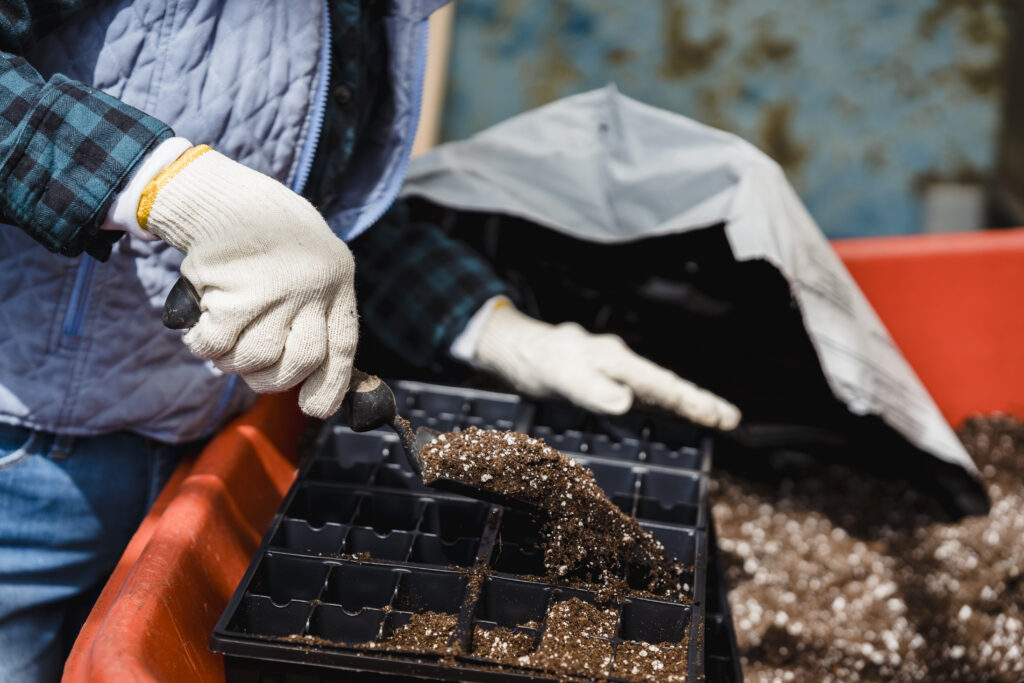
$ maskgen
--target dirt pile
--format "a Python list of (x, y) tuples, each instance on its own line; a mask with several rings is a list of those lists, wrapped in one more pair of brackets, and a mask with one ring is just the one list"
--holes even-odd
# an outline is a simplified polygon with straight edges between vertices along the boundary
[(959, 434), (979, 468), (993, 505), (990, 515), (951, 522), (933, 502), (905, 487), (840, 467), (827, 468), (776, 484), (754, 483), (723, 474), (716, 478), (712, 500), (744, 669), (749, 680), (820, 681), (1019, 681), (1024, 673), (1024, 426), (1017, 420), (1001, 417), (971, 420)]
[(420, 653), (442, 653), (446, 651), (456, 626), (457, 619), (455, 615), (435, 612), (425, 612), (412, 615), (409, 622), (397, 628), (386, 638), (379, 642), (363, 643), (360, 647), (376, 648), (378, 647)]

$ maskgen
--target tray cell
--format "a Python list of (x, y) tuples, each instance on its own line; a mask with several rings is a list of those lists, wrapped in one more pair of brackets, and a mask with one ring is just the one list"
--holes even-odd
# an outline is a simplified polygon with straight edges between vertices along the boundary
[(328, 640), (336, 643), (353, 645), (376, 640), (386, 613), (379, 609), (367, 608), (355, 612), (351, 612), (336, 604), (321, 604), (316, 606), (310, 619), (308, 635)]
[(694, 526), (698, 523), (699, 513), (699, 506), (695, 504), (680, 504), (665, 506), (659, 500), (643, 496), (637, 498), (636, 518), (643, 520), (657, 521), (686, 526)]
[(520, 404), (518, 400), (505, 400), (494, 398), (477, 397), (471, 400), (469, 407), (469, 415), (482, 420), (487, 427), (501, 429), (512, 429), (517, 418)]
[(497, 544), (514, 544), (528, 550), (539, 546), (541, 541), (540, 524), (528, 514), (517, 510), (505, 509), (501, 521), (498, 531)]
[(387, 463), (379, 467), (373, 480), (373, 485), (378, 487), (391, 488), (422, 492), (432, 490), (422, 484), (422, 482), (408, 467), (397, 464)]
[(394, 531), (379, 535), (374, 529), (366, 527), (353, 527), (348, 534), (343, 549), (343, 553), (368, 553), (372, 558), (397, 561), (403, 561), (409, 556), (409, 550), (415, 536), (415, 532), (407, 531)]
[(348, 530), (347, 526), (334, 523), (328, 523), (319, 528), (313, 528), (304, 520), (298, 519), (284, 518), (271, 541), (270, 546), (296, 552), (317, 554), (322, 555), (340, 552), (345, 535)]
[(492, 576), (485, 580), (476, 608), (475, 619), (510, 628), (533, 622), (543, 624), (552, 589), (544, 584)]
[(397, 437), (383, 432), (372, 432), (360, 433), (354, 432), (343, 426), (334, 426), (331, 432), (326, 449), (321, 455), (339, 462), (343, 462), (347, 465), (364, 464), (374, 464), (383, 460), (386, 451), (398, 443)]
[(404, 415), (409, 422), (413, 430), (424, 427), (441, 432), (449, 432), (455, 430), (458, 422), (458, 418), (455, 414), (445, 413), (431, 414), (421, 410), (411, 410), (408, 415)]
[(336, 483), (355, 484), (360, 485), (371, 483), (375, 469), (379, 466), (375, 463), (358, 463), (344, 466), (336, 460), (323, 458), (317, 458), (311, 464), (308, 477), (310, 480)]
[(657, 465), (692, 470), (701, 470), (702, 460), (699, 449), (692, 447), (684, 447), (677, 449), (672, 449), (661, 443), (651, 443), (646, 449), (647, 456), (646, 461), (652, 464)]
[(456, 614), (463, 601), (467, 583), (467, 578), (458, 572), (420, 568), (410, 568), (402, 577), (392, 607), (396, 610), (410, 612), (421, 612), (432, 611)]
[(391, 387), (396, 400), (396, 408), (398, 413), (404, 415), (413, 409), (417, 407), (418, 392), (405, 387), (400, 383), (388, 383)]
[(539, 427), (547, 427), (555, 434), (564, 433), (571, 430), (581, 432), (585, 430), (588, 423), (588, 413), (584, 410), (568, 404), (548, 402), (538, 404), (534, 422), (534, 429), (539, 434)]
[(435, 500), (427, 503), (422, 515), (422, 520), (419, 530), (423, 532), (438, 535), (448, 541), (464, 538), (481, 536), (491, 507), (484, 503), (461, 500)]
[(635, 505), (635, 495), (629, 494), (613, 494), (610, 498), (611, 502), (614, 504), (627, 515), (633, 516)]
[(662, 543), (668, 553), (683, 565), (692, 567), (697, 560), (696, 555), (698, 545), (696, 531), (690, 528), (671, 527), (662, 525), (641, 522), (640, 527), (651, 532), (655, 539)]
[(498, 572), (520, 575), (535, 576), (541, 576), (545, 574), (545, 569), (543, 561), (543, 551), (535, 546), (525, 549), (515, 543), (503, 543), (494, 547), (490, 561), (490, 566)]
[(343, 490), (333, 487), (314, 484), (300, 484), (296, 493), (285, 513), (288, 517), (306, 520), (313, 528), (319, 528), (328, 523), (345, 524), (350, 523), (357, 508), (364, 498), (363, 494)]
[(597, 598), (596, 593), (583, 589), (560, 586), (552, 586), (552, 603), (563, 602), (575, 598), (606, 610), (613, 605), (603, 604)]
[(700, 428), (692, 423), (680, 420), (676, 421), (663, 419), (653, 421), (650, 426), (650, 441), (664, 444), (671, 448), (694, 447), (699, 444), (700, 436)]
[(638, 441), (644, 440), (646, 433), (649, 429), (650, 417), (641, 413), (629, 413), (622, 415), (611, 416), (607, 415), (594, 415), (594, 421), (593, 432), (607, 435), (614, 441), (622, 441), (630, 439)]
[(562, 452), (569, 453), (580, 453), (583, 449), (584, 434), (581, 431), (569, 430), (565, 432), (556, 432), (549, 427), (542, 426), (538, 426), (531, 431), (532, 435), (539, 438), (543, 438), (546, 444)]
[(445, 413), (453, 415), (459, 415), (465, 412), (468, 404), (466, 399), (463, 395), (428, 391), (424, 391), (419, 394), (417, 401), (417, 408), (429, 414), (434, 415)]
[(384, 534), (393, 530), (415, 530), (419, 522), (425, 502), (414, 496), (379, 492), (375, 492), (364, 498), (353, 520), (353, 525), (371, 527), (380, 534)]
[[(696, 566), (698, 562), (698, 543), (695, 531), (691, 529), (660, 526), (660, 525), (641, 524), (642, 528), (652, 533), (656, 539), (662, 543), (668, 554), (677, 560), (683, 567), (683, 571), (680, 577), (683, 589), (691, 601), (696, 599), (695, 591), (696, 585), (695, 580)], [(641, 565), (632, 564), (627, 567), (626, 578), (630, 587), (639, 590), (645, 590), (649, 584), (650, 574), (649, 569)]]
[(641, 478), (640, 495), (657, 500), (665, 506), (669, 506), (680, 503), (697, 504), (700, 500), (701, 475), (695, 472), (685, 471), (671, 472), (663, 470), (645, 472)]
[(651, 600), (631, 598), (627, 601), (622, 610), (617, 637), (622, 640), (640, 641), (655, 644), (664, 642), (677, 643), (685, 638), (692, 610), (689, 606)]
[(248, 588), (250, 593), (268, 596), (277, 604), (286, 604), (291, 600), (313, 600), (319, 595), (327, 576), (329, 565), (316, 559), (297, 557), (268, 553), (262, 560)]
[(320, 599), (324, 602), (338, 604), (350, 612), (356, 612), (365, 607), (384, 608), (390, 604), (401, 575), (399, 571), (392, 568), (374, 565), (350, 563), (346, 562), (333, 567), (324, 591)]
[(311, 609), (311, 603), (305, 601), (293, 600), (284, 605), (275, 604), (268, 596), (246, 594), (242, 598), (234, 615), (228, 626), (228, 630), (258, 636), (273, 636), (278, 637), (303, 633)]
[(604, 434), (595, 434), (587, 440), (587, 453), (596, 456), (609, 457), (629, 461), (638, 461), (641, 448), (640, 441), (633, 439), (615, 440)]
[(479, 545), (479, 538), (461, 538), (449, 542), (442, 537), (432, 534), (418, 534), (414, 541), (409, 561), (417, 563), (467, 567), (473, 565)]
[[(519, 634), (524, 633), (529, 635), (533, 642), (526, 649), (529, 654), (538, 648), (542, 632), (540, 629), (521, 626), (510, 627), (513, 634)], [(494, 622), (474, 619), (472, 623), (472, 637), (475, 639), (478, 630), (490, 631), (501, 626)], [(508, 662), (510, 658), (508, 655), (499, 656), (497, 659), (493, 659), (485, 654), (474, 654), (467, 656), (472, 659), (476, 659), (484, 661), (491, 661)]]
[(596, 461), (584, 458), (579, 458), (580, 463), (592, 470), (596, 482), (608, 496), (616, 494), (626, 494), (631, 500), (635, 491), (638, 478), (638, 473), (629, 465), (625, 464), (621, 465)]

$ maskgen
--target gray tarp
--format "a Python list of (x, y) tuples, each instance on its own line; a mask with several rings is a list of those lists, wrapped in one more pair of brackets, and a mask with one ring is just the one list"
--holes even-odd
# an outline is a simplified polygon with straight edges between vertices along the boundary
[(920, 449), (975, 473), (975, 466), (863, 295), (774, 161), (740, 138), (628, 98), (612, 86), (571, 97), (505, 121), (469, 139), (440, 146), (412, 163), (402, 195), (424, 197), (438, 204), (464, 210), (494, 212), (516, 216), (578, 238), (601, 243), (615, 243), (723, 224), (734, 255), (737, 260), (763, 259), (774, 265), (788, 280), (824, 374), (834, 395), (856, 414), (876, 414)]

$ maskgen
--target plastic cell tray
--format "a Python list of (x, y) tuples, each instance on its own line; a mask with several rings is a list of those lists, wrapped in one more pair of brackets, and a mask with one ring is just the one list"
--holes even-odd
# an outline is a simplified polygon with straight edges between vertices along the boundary
[[(225, 655), (229, 681), (278, 680), (268, 675), (309, 675), (311, 680), (336, 680), (344, 670), (466, 681), (565, 679), (560, 673), (505, 665), (466, 654), (451, 658), (391, 649), (387, 638), (416, 614), (429, 611), (450, 614), (457, 620), (449, 643), (461, 643), (466, 653), (474, 628), (508, 627), (533, 635), (535, 648), (542, 645), (549, 605), (573, 597), (596, 604), (592, 592), (545, 582), (538, 526), (527, 514), (426, 488), (409, 469), (395, 434), (382, 430), (357, 435), (340, 424), (326, 424), (311, 457), (307, 458), (213, 634), (211, 649)], [(592, 469), (599, 484), (619, 507), (632, 514), (688, 569), (683, 579), (689, 603), (631, 598), (619, 606), (615, 632), (595, 645), (612, 653), (625, 641), (679, 642), (688, 637), (688, 674), (696, 681), (704, 674), (705, 589), (707, 584), (707, 499), (710, 445), (696, 430), (632, 415), (608, 421), (566, 406), (525, 401), (514, 396), (410, 382), (392, 382), (401, 413), (414, 424), (449, 430), (469, 427), (513, 429), (541, 436)], [(633, 587), (643, 586), (643, 568), (631, 567), (624, 576)]]
[(728, 601), (727, 589), (720, 557), (712, 524), (708, 537), (708, 583), (706, 592), (705, 641), (705, 678), (710, 683), (742, 683), (743, 677), (734, 625)]

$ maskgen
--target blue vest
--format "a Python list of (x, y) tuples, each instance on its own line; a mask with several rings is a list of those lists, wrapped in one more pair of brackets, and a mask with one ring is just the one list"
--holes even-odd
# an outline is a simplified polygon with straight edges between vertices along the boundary
[[(101, 263), (88, 256), (72, 259), (51, 254), (13, 225), (0, 228), (0, 421), (75, 436), (127, 430), (172, 443), (207, 436), (256, 398), (238, 378), (224, 375), (188, 352), (177, 333), (164, 329), (159, 319), (163, 302), (178, 273), (183, 255), (163, 243), (146, 243), (126, 237), (117, 243), (108, 262)], [(194, 143), (207, 143), (222, 153), (301, 191), (312, 165), (328, 97), (330, 46), (327, 0), (114, 0), (44, 36), (25, 57), (45, 76), (60, 72), (111, 94), (160, 119)], [(353, 161), (356, 181), (339, 190), (322, 212), (335, 232), (348, 241), (366, 229), (386, 211), (401, 185), (416, 129), (426, 51), (426, 17), (447, 0), (395, 0), (387, 21), (390, 79), (397, 111), (391, 133)]]

